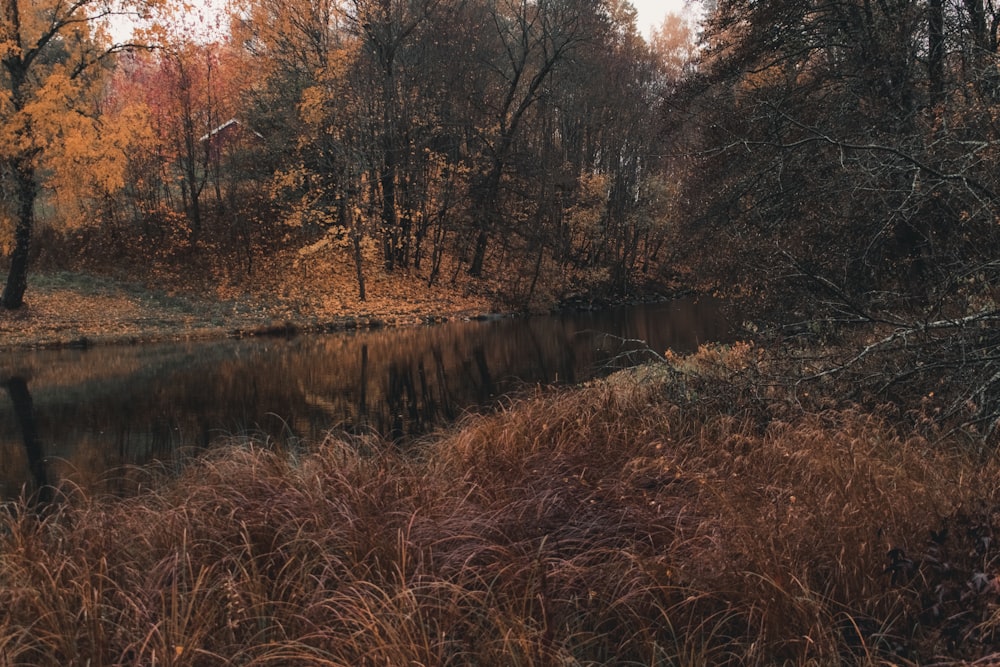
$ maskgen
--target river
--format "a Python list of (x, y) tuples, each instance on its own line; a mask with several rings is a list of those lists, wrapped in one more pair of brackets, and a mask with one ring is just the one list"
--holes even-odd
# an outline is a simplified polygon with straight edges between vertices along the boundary
[(466, 413), (494, 408), (503, 398), (532, 387), (576, 383), (652, 357), (643, 350), (690, 352), (703, 342), (728, 340), (732, 334), (717, 302), (705, 299), (683, 299), (671, 302), (561, 315), (450, 322), (444, 324), (290, 337), (75, 349), (0, 352), (0, 431), (0, 499), (66, 480), (100, 493), (129, 494), (144, 477), (141, 466), (176, 467), (185, 455), (242, 436), (285, 448), (305, 447), (330, 433), (379, 434), (404, 444)]

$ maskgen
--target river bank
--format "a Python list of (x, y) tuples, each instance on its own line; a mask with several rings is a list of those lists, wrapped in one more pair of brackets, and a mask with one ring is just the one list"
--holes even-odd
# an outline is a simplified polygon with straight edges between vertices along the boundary
[[(785, 360), (745, 344), (714, 346), (584, 385), (514, 400), (496, 415), (469, 417), (405, 451), (374, 435), (330, 435), (294, 452), (244, 438), (185, 463), (179, 476), (136, 468), (138, 496), (114, 499), (67, 484), (65, 497), (39, 514), (26, 500), (0, 511), (0, 657), (16, 664), (416, 664), (529, 664), (938, 665), (993, 664), (1000, 656), (1000, 495), (1000, 463), (994, 454), (932, 429), (914, 430), (895, 412), (847, 405), (834, 382), (795, 395), (773, 381)], [(170, 292), (76, 274), (35, 275), (26, 309), (0, 315), (1, 348), (60, 346), (279, 333), (289, 327), (386, 325), (475, 316), (491, 310), (487, 298), (378, 291), (364, 304), (310, 290), (284, 293)]]
[(294, 290), (269, 287), (251, 290), (157, 289), (137, 283), (76, 272), (40, 272), (30, 275), (26, 306), (16, 311), (0, 311), (0, 349), (72, 347), (281, 334), (296, 331), (333, 331), (353, 328), (401, 325), (479, 317), (492, 311), (488, 297), (461, 293), (462, 289), (427, 288), (422, 278), (394, 276), (392, 280), (369, 280), (369, 297), (363, 302), (350, 290), (329, 291), (326, 285), (305, 282)]
[[(359, 299), (355, 288), (342, 277), (294, 281), (262, 280), (241, 289), (192, 283), (165, 288), (151, 287), (143, 283), (75, 271), (39, 271), (29, 276), (29, 290), (24, 307), (15, 311), (0, 310), (0, 350), (24, 348), (40, 349), (125, 344), (333, 332), (345, 330), (436, 323), (454, 320), (490, 319), (514, 312), (510, 307), (497, 303), (496, 296), (467, 278), (449, 286), (428, 286), (422, 275), (377, 276), (368, 280), (366, 300)], [(617, 306), (666, 300), (662, 291), (644, 291), (627, 300), (577, 294), (537, 312), (604, 310)], [(674, 290), (673, 297), (690, 296), (690, 291)]]

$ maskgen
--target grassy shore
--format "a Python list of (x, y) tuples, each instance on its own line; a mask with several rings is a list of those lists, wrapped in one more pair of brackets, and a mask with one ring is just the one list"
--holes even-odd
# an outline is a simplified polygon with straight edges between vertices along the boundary
[(362, 302), (340, 269), (323, 277), (297, 281), (295, 275), (260, 279), (240, 287), (191, 283), (176, 287), (153, 285), (81, 272), (55, 271), (31, 273), (25, 306), (17, 311), (0, 311), (0, 348), (82, 346), (105, 344), (230, 337), (297, 331), (328, 331), (354, 327), (393, 325), (473, 316), (490, 311), (489, 299), (462, 292), (462, 288), (427, 287), (423, 278), (413, 275), (376, 276), (369, 280), (368, 297)]
[(8, 508), (0, 527), (0, 664), (9, 665), (890, 665), (958, 665), (995, 654), (1000, 626), (995, 529), (1000, 464), (949, 443), (904, 435), (878, 417), (847, 410), (800, 413), (762, 406), (741, 377), (748, 349), (737, 345), (618, 375), (588, 386), (519, 399), (496, 415), (475, 417), (405, 453), (375, 439), (327, 439), (306, 455), (284, 453), (243, 441), (192, 462), (179, 478), (149, 479), (148, 491), (129, 499), (99, 498), (68, 490), (64, 500), (40, 513), (25, 505)]

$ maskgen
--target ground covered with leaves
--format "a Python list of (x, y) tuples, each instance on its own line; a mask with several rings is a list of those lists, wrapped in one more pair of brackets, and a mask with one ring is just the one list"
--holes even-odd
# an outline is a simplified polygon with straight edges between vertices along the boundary
[(252, 280), (231, 281), (212, 275), (169, 276), (160, 272), (157, 278), (129, 279), (127, 273), (43, 270), (30, 275), (25, 307), (15, 311), (0, 311), (0, 347), (59, 346), (252, 335), (290, 331), (327, 331), (350, 327), (404, 324), (480, 315), (492, 310), (489, 296), (474, 293), (463, 284), (429, 287), (425, 277), (397, 272), (390, 276), (375, 273), (366, 281), (366, 300), (361, 300), (349, 268), (330, 261), (294, 265), (291, 258), (277, 258)]
[(9, 505), (0, 517), (0, 659), (4, 664), (339, 665), (990, 665), (1000, 658), (1000, 552), (994, 538), (1000, 523), (1000, 460), (963, 442), (904, 432), (889, 419), (847, 408), (812, 410), (775, 398), (765, 401), (749, 379), (767, 360), (749, 346), (713, 348), (580, 387), (516, 400), (498, 414), (475, 417), (405, 451), (374, 438), (330, 437), (309, 452), (285, 453), (251, 441), (237, 441), (191, 463), (179, 478), (149, 478), (148, 491), (130, 499), (93, 497), (74, 489), (50, 506)]

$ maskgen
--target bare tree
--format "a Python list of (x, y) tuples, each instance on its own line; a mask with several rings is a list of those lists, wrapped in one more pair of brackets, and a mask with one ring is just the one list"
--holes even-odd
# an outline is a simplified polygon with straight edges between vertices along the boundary
[(910, 0), (890, 3), (822, 2), (752, 2), (722, 1), (707, 28), (707, 50), (701, 73), (685, 92), (693, 114), (675, 130), (688, 133), (689, 166), (683, 193), (685, 225), (697, 270), (755, 302), (759, 321), (772, 321), (781, 331), (863, 342), (811, 376), (859, 371), (853, 385), (872, 396), (910, 398), (933, 391), (951, 395), (947, 416), (986, 423), (1000, 414), (1000, 387), (995, 366), (1000, 340), (994, 335), (1000, 237), (995, 221), (1000, 213), (1000, 128), (985, 111), (992, 106), (992, 74), (975, 61), (996, 48), (997, 13), (980, 1)]

